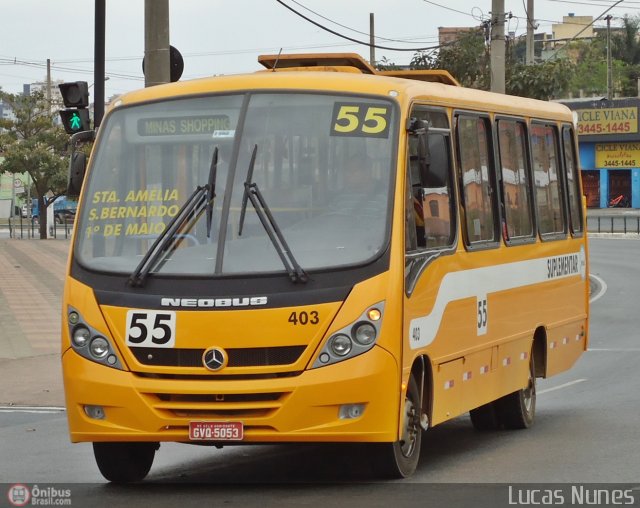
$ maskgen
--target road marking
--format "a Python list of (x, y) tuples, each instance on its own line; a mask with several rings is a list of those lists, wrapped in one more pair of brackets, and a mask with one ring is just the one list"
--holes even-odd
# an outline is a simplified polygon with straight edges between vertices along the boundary
[(66, 411), (64, 407), (40, 406), (8, 406), (0, 406), (0, 413), (27, 413), (46, 414), (58, 413)]
[(590, 274), (589, 277), (594, 278), (600, 286), (600, 291), (595, 295), (590, 298), (589, 303), (593, 303), (603, 296), (606, 293), (607, 289), (607, 285), (605, 281), (596, 275)]
[(537, 392), (537, 394), (542, 394), (565, 388), (585, 381), (588, 379), (582, 378), (584, 379), (580, 379), (565, 383), (561, 385), (543, 390)]
[(591, 351), (596, 352), (640, 352), (640, 348), (589, 348), (588, 351), (591, 352)]

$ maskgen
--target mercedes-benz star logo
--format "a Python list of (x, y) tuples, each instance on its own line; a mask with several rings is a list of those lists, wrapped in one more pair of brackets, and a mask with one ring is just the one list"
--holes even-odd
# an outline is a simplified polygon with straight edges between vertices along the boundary
[(204, 366), (208, 369), (212, 371), (217, 371), (221, 369), (226, 366), (228, 359), (226, 354), (224, 350), (220, 348), (216, 347), (212, 347), (205, 351), (202, 358)]

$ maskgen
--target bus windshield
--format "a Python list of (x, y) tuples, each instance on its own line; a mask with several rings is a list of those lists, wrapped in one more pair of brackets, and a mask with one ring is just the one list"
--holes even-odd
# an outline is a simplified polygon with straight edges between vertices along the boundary
[[(169, 249), (155, 259), (149, 273), (153, 275), (188, 274), (206, 276), (283, 271), (283, 262), (254, 206), (243, 206), (247, 182), (258, 188), (277, 226), (304, 271), (367, 263), (382, 253), (388, 244), (395, 149), (397, 114), (391, 100), (355, 96), (297, 93), (254, 93), (187, 98), (118, 108), (111, 113), (102, 128), (85, 185), (82, 212), (79, 217), (75, 253), (77, 261), (90, 270), (130, 274), (197, 187), (208, 183), (214, 150), (218, 148), (215, 189), (212, 208), (198, 207), (177, 231)], [(253, 175), (248, 175), (254, 150)], [(240, 229), (241, 210), (246, 212)]]

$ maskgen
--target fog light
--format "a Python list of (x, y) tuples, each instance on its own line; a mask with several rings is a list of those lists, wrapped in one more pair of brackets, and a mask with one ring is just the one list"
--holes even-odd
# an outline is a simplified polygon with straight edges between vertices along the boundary
[(352, 348), (352, 342), (350, 338), (346, 335), (342, 334), (338, 334), (330, 340), (330, 347), (333, 353), (338, 356), (342, 357), (348, 355)]
[(104, 358), (109, 352), (109, 345), (106, 339), (102, 337), (95, 337), (90, 344), (90, 351), (93, 356), (98, 359)]
[(356, 342), (361, 345), (366, 346), (371, 345), (375, 341), (376, 337), (376, 329), (372, 324), (368, 323), (361, 323), (357, 324), (353, 331), (353, 335)]
[(68, 316), (68, 320), (71, 325), (76, 325), (79, 321), (80, 320), (79, 315), (77, 312), (73, 311), (71, 312), (70, 312)]
[(89, 329), (83, 326), (78, 326), (73, 332), (72, 340), (74, 345), (77, 347), (84, 347), (90, 339), (90, 333)]
[(105, 418), (105, 414), (103, 406), (89, 405), (85, 405), (84, 410), (86, 415), (91, 418), (101, 420)]
[(352, 419), (359, 418), (364, 413), (365, 405), (363, 404), (349, 404), (340, 406), (339, 413), (339, 419)]

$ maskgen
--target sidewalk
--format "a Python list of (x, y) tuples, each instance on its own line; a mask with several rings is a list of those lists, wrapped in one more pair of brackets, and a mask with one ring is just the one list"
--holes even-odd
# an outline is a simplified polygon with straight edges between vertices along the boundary
[(61, 375), (59, 345), (60, 337), (61, 301), (67, 257), (70, 241), (62, 239), (38, 240), (25, 240), (0, 238), (0, 387), (0, 404), (63, 406), (64, 400)]

